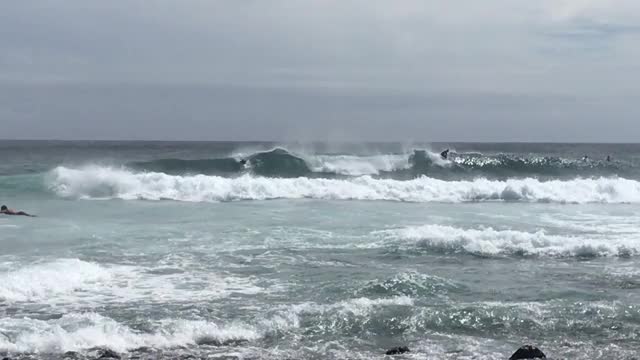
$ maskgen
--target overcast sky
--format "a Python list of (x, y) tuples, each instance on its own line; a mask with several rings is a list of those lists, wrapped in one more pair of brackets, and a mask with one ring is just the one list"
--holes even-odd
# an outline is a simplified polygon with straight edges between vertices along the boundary
[(0, 14), (0, 138), (222, 140), (287, 140), (566, 141), (640, 141), (640, 0), (625, 0), (181, 0), (108, 0), (22, 0), (3, 2)]

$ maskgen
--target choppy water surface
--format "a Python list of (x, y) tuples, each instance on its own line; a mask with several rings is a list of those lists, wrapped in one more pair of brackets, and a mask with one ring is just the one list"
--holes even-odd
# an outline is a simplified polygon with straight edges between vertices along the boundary
[[(39, 214), (38, 218), (0, 217), (0, 353), (16, 358), (61, 359), (65, 356), (94, 358), (107, 348), (129, 358), (181, 358), (196, 357), (256, 359), (382, 359), (387, 348), (407, 344), (413, 352), (399, 357), (421, 359), (505, 359), (522, 344), (533, 343), (554, 359), (634, 359), (640, 351), (640, 145), (465, 144), (403, 145), (392, 144), (318, 145), (215, 143), (74, 143), (0, 142), (0, 203)], [(441, 159), (437, 153), (448, 146), (453, 150), (448, 160)]]

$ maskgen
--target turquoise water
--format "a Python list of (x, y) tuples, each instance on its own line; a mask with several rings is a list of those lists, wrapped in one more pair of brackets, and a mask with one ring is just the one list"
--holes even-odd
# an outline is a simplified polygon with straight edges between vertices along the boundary
[[(414, 147), (392, 144), (302, 146), (289, 144), (91, 143), (41, 143), (3, 142), (0, 196), (8, 206), (39, 214), (37, 218), (0, 216), (0, 351), (16, 358), (60, 359), (72, 350), (80, 357), (95, 358), (99, 349), (109, 348), (126, 357), (177, 358), (190, 355), (250, 359), (382, 359), (387, 348), (406, 344), (412, 351), (403, 358), (464, 359), (504, 359), (525, 342), (535, 344), (553, 359), (633, 359), (640, 351), (638, 336), (640, 328), (640, 178), (634, 174), (640, 148), (630, 145), (574, 145), (422, 144), (414, 148), (427, 149), (428, 163), (410, 164)], [(211, 169), (211, 159), (248, 159), (277, 147), (287, 150), (285, 157), (267, 158), (232, 170)], [(206, 171), (197, 171), (201, 163), (189, 163), (190, 169), (144, 169), (167, 164), (166, 159), (207, 160)], [(445, 146), (455, 149), (453, 157), (443, 162), (436, 154)], [(257, 166), (270, 166), (271, 175), (261, 175)], [(297, 159), (303, 159), (307, 174), (291, 174), (301, 171)], [(613, 161), (602, 160), (611, 153)]]

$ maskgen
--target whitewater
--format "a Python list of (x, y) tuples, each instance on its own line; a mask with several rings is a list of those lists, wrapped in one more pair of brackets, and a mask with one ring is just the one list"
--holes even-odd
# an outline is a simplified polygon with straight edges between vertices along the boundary
[(137, 173), (126, 170), (106, 167), (87, 167), (78, 169), (58, 167), (51, 172), (48, 186), (56, 193), (63, 197), (86, 199), (106, 199), (110, 198), (160, 200), (165, 199), (183, 201), (213, 201), (295, 199), (305, 198), (331, 200), (377, 200), (423, 202), (460, 202), (497, 200), (512, 201), (568, 202), (577, 203), (596, 202), (619, 203), (640, 202), (640, 181), (619, 178), (602, 178), (541, 181), (531, 178), (500, 181), (481, 178), (471, 181), (445, 181), (424, 176), (411, 180), (376, 179), (369, 176), (361, 176), (346, 180), (307, 178), (303, 177), (291, 179), (258, 177), (247, 175), (234, 178), (201, 175), (175, 176), (152, 172)]
[[(95, 359), (112, 354), (131, 359), (385, 359), (386, 350), (403, 345), (412, 350), (398, 359), (506, 359), (522, 344), (535, 344), (553, 359), (634, 359), (640, 351), (637, 339), (640, 324), (640, 146), (620, 144), (334, 144), (130, 142), (36, 142), (0, 141), (0, 203), (35, 214), (36, 218), (0, 216), (0, 359)], [(449, 157), (440, 157), (440, 151), (449, 148)]]

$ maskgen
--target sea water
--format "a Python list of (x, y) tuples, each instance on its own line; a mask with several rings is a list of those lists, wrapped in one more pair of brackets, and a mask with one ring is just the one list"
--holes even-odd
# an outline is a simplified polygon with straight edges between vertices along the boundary
[[(0, 216), (0, 354), (16, 358), (61, 359), (65, 357), (94, 358), (107, 348), (126, 358), (323, 359), (376, 359), (393, 346), (407, 345), (412, 351), (403, 358), (428, 359), (506, 359), (522, 344), (535, 344), (553, 359), (635, 359), (640, 349), (640, 145), (522, 144), (319, 144), (116, 142), (40, 142), (0, 141), (0, 203), (39, 215), (35, 218)], [(446, 160), (438, 154), (447, 147), (452, 149)]]

